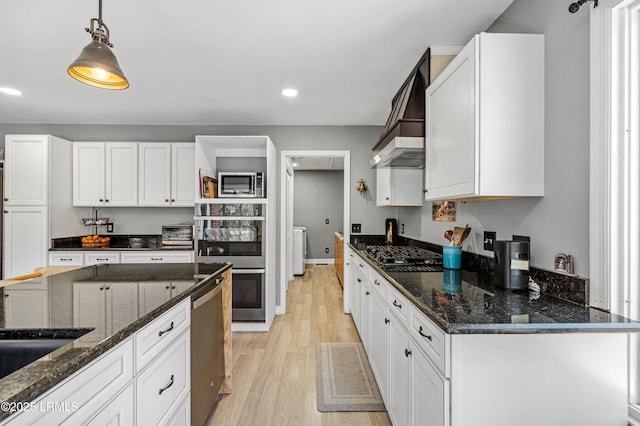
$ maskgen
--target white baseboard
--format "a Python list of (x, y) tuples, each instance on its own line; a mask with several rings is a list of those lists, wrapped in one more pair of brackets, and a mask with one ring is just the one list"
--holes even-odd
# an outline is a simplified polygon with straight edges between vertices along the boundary
[(335, 259), (333, 258), (327, 258), (325, 259), (306, 259), (306, 263), (309, 264), (334, 264)]
[(287, 312), (286, 311), (284, 307), (285, 306), (279, 305), (275, 307), (275, 314), (278, 315), (283, 315)]

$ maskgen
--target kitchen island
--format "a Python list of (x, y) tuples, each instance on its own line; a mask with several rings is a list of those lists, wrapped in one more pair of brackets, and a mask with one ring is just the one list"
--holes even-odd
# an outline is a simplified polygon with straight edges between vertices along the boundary
[(348, 302), (391, 419), (395, 425), (424, 424), (427, 418), (434, 425), (466, 426), (485, 425), (627, 425), (627, 335), (640, 332), (640, 323), (609, 313), (571, 303), (540, 293), (509, 291), (496, 287), (490, 277), (469, 271), (447, 270), (436, 272), (387, 272), (354, 246), (350, 244), (348, 257), (349, 275)]
[[(157, 264), (98, 265), (40, 278), (36, 289), (22, 290), (19, 298), (12, 285), (3, 288), (3, 298), (0, 334), (0, 350), (5, 350), (8, 342), (31, 343), (60, 343), (48, 349), (35, 360), (0, 379), (0, 419), (9, 424), (57, 424), (67, 421), (78, 424), (87, 421), (103, 422), (116, 417), (126, 424), (148, 424), (180, 418), (189, 420), (190, 411), (190, 331), (191, 297), (206, 287), (220, 284), (222, 288), (225, 357), (223, 392), (229, 392), (231, 375), (230, 320), (231, 264), (174, 264)], [(31, 300), (41, 293), (45, 295), (43, 302), (45, 313), (32, 307)], [(26, 322), (18, 327), (6, 323), (19, 320)], [(167, 401), (161, 401), (148, 395), (160, 396)], [(159, 388), (152, 392), (146, 387)], [(18, 285), (29, 285), (27, 281)]]

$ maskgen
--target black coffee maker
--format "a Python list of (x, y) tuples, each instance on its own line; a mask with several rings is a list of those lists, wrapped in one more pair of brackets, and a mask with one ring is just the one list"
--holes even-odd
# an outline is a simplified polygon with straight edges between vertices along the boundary
[(494, 265), (496, 277), (496, 282), (499, 287), (514, 290), (523, 290), (528, 289), (529, 273), (529, 242), (523, 241), (495, 241), (494, 250)]

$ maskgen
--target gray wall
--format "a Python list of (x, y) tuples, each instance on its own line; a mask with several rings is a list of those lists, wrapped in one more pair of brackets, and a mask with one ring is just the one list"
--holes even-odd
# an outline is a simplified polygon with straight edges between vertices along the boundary
[[(312, 259), (334, 259), (334, 231), (343, 231), (343, 179), (344, 173), (340, 170), (299, 170), (294, 172), (294, 212), (293, 216), (294, 226), (303, 226), (307, 228), (307, 258)], [(329, 248), (329, 253), (325, 253), (325, 248)], [(329, 219), (329, 224), (326, 224), (326, 219)]]
[(575, 272), (582, 276), (589, 275), (589, 27), (589, 10), (585, 7), (573, 15), (567, 11), (568, 3), (551, 0), (516, 0), (487, 31), (499, 33), (545, 33), (545, 194), (544, 198), (459, 203), (457, 223), (431, 222), (431, 202), (420, 208), (399, 209), (400, 223), (405, 223), (405, 235), (440, 244), (444, 243), (443, 232), (451, 226), (469, 224), (474, 230), (462, 249), (490, 256), (482, 247), (482, 234), (483, 230), (496, 231), (498, 239), (511, 239), (512, 234), (531, 236), (532, 265), (545, 269), (553, 269), (553, 256), (560, 252), (571, 254), (574, 259)]

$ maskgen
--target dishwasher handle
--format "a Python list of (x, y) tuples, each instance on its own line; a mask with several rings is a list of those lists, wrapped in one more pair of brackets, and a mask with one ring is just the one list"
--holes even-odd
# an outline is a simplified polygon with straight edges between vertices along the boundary
[(193, 301), (192, 302), (192, 309), (196, 309), (206, 303), (213, 298), (222, 290), (222, 285), (218, 285), (208, 292)]

